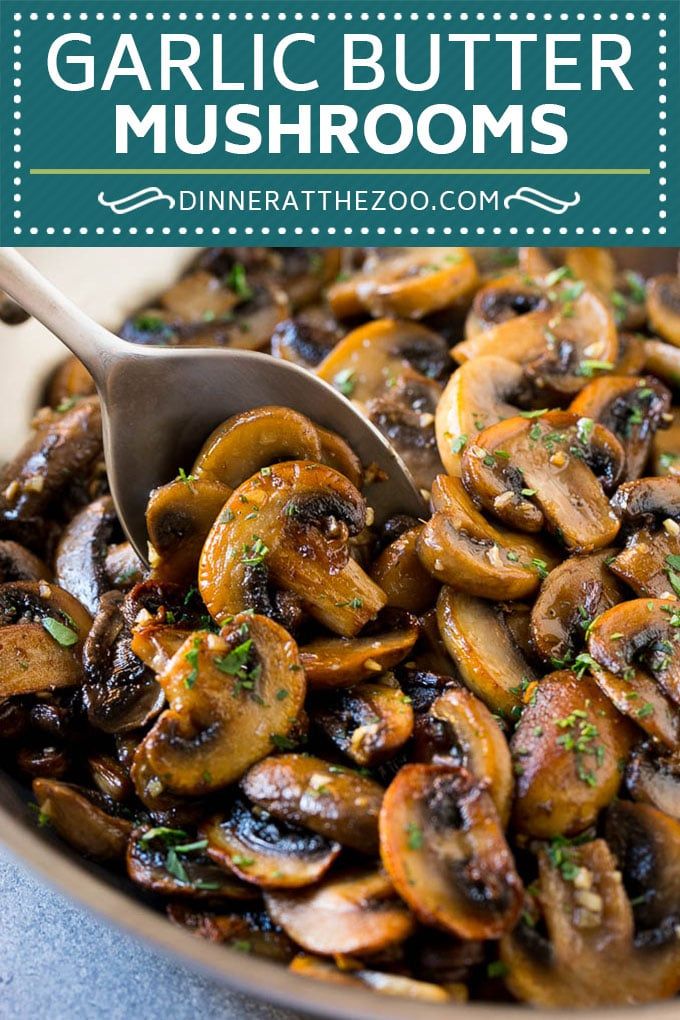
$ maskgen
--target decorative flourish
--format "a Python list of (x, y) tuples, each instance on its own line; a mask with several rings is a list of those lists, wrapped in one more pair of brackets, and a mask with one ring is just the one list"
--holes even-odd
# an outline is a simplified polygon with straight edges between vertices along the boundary
[(561, 215), (571, 208), (579, 204), (581, 195), (575, 191), (572, 200), (561, 199), (529, 186), (524, 186), (505, 198), (504, 205), (507, 210), (513, 200), (522, 201), (556, 215)]
[(176, 200), (156, 186), (151, 186), (128, 195), (109, 201), (105, 199), (103, 191), (98, 194), (98, 202), (118, 215), (127, 214), (154, 202), (159, 201), (167, 201), (170, 209), (174, 208)]

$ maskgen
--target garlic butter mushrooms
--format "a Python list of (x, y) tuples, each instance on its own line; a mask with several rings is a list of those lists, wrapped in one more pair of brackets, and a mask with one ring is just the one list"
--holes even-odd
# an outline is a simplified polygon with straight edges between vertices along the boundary
[(121, 335), (134, 344), (245, 347), (283, 358), (328, 381), (382, 432), (411, 471), (427, 508), (419, 519), (398, 512), (386, 520), (366, 496), (392, 483), (325, 425), (323, 406), (315, 421), (281, 404), (251, 408), (224, 421), (147, 496), (148, 564), (138, 560), (119, 527), (104, 467), (101, 412), (91, 379), (72, 358), (54, 372), (27, 443), (0, 472), (0, 749), (11, 782), (30, 791), (33, 823), (114, 874), (191, 936), (266, 959), (300, 976), (413, 1000), (412, 1006), (482, 1001), (562, 1008), (649, 1004), (680, 994), (680, 283), (673, 273), (649, 278), (606, 249), (263, 248), (203, 250), (183, 275), (121, 326)]

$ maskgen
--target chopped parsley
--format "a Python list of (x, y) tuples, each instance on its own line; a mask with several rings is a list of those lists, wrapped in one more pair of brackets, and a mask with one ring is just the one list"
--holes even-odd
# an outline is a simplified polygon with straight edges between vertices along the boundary
[(226, 279), (227, 284), (234, 293), (244, 301), (250, 300), (255, 295), (248, 283), (246, 269), (242, 264), (237, 262), (233, 266)]
[(72, 629), (53, 617), (46, 616), (42, 620), (42, 626), (53, 639), (62, 647), (70, 647), (76, 644), (79, 639), (78, 634)]
[(351, 397), (354, 391), (356, 385), (355, 374), (353, 370), (348, 369), (340, 371), (336, 374), (333, 380), (334, 385), (345, 397)]
[(408, 849), (415, 851), (419, 850), (423, 847), (424, 837), (422, 829), (416, 822), (409, 822), (406, 828)]
[(246, 543), (243, 546), (242, 562), (247, 565), (254, 566), (261, 564), (268, 553), (269, 549), (262, 539), (253, 535), (253, 542), (249, 547)]

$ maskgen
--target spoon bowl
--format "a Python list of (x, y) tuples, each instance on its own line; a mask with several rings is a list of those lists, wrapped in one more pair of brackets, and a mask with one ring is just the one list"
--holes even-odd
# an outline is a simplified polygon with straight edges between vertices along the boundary
[(304, 369), (265, 354), (234, 349), (146, 347), (125, 342), (89, 318), (12, 248), (0, 249), (0, 287), (53, 333), (79, 358), (94, 378), (102, 405), (105, 459), (111, 492), (122, 527), (139, 556), (148, 563), (145, 511), (150, 491), (175, 478), (180, 467), (188, 468), (212, 430), (231, 415), (261, 406), (275, 404), (294, 409), (343, 437), (365, 465), (376, 465), (388, 480), (367, 485), (365, 495), (378, 523), (397, 512), (422, 517), (426, 506), (404, 464), (381, 433), (338, 391)]

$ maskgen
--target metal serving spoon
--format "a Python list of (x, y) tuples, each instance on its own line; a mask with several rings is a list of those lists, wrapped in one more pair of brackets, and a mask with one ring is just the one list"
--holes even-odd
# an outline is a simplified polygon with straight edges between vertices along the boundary
[(231, 415), (263, 405), (276, 404), (294, 409), (345, 438), (365, 465), (375, 464), (389, 476), (387, 481), (370, 484), (364, 493), (379, 523), (395, 512), (423, 516), (425, 504), (405, 466), (380, 432), (331, 386), (298, 366), (261, 353), (239, 350), (160, 347), (146, 347), (125, 342), (89, 318), (15, 250), (3, 247), (0, 251), (0, 287), (59, 338), (77, 356), (94, 378), (102, 403), (105, 458), (111, 492), (122, 527), (141, 559), (148, 561), (145, 510), (150, 490), (175, 478), (179, 467), (190, 465), (210, 432)]

